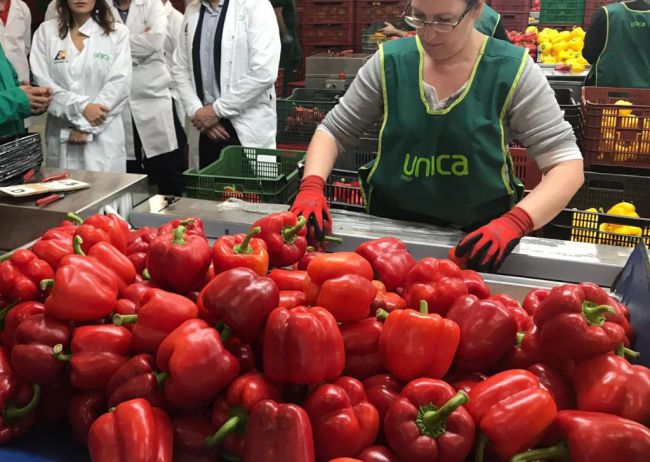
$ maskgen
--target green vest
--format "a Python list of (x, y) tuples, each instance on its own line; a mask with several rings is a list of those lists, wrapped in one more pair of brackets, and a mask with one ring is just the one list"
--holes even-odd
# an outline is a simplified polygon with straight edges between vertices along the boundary
[(23, 90), (18, 87), (17, 75), (13, 67), (6, 57), (0, 45), (0, 138), (12, 137), (21, 134), (25, 132), (24, 123), (24, 118), (29, 117), (31, 114), (28, 97)]
[(500, 14), (486, 4), (485, 4), (481, 15), (475, 23), (475, 29), (480, 32), (490, 37), (494, 35), (496, 28), (500, 20)]
[(483, 224), (509, 210), (523, 195), (523, 187), (514, 175), (512, 161), (505, 143), (504, 124), (506, 112), (528, 56), (526, 50), (501, 40), (486, 38), (465, 90), (454, 103), (444, 110), (431, 111), (425, 96), (422, 75), (424, 52), (418, 37), (385, 42), (380, 49), (384, 106), (384, 120), (380, 134), (378, 155), (374, 162), (363, 167), (359, 173), (364, 191), (368, 213), (378, 216), (439, 224), (449, 224), (470, 228)]
[(595, 72), (595, 85), (605, 87), (650, 88), (650, 11), (633, 11), (624, 3), (614, 3), (604, 7), (607, 19), (607, 37), (605, 46), (592, 72)]

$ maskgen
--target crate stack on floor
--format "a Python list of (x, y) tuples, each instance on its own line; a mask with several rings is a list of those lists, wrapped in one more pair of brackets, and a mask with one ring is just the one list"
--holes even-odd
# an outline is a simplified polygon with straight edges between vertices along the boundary
[(378, 32), (385, 27), (385, 22), (389, 22), (398, 27), (397, 20), (401, 20), (401, 16), (404, 10), (406, 2), (402, 0), (356, 0), (355, 50), (359, 52), (374, 52), (378, 49), (378, 45), (385, 37)]
[(521, 32), (525, 30), (529, 23), (529, 19), (531, 8), (531, 0), (492, 0), (491, 5), (501, 16), (501, 20), (505, 28), (509, 31), (516, 31)]
[(304, 68), (304, 60), (308, 57), (323, 52), (340, 52), (354, 49), (354, 0), (304, 0), (301, 19), (302, 31), (301, 42), (303, 49), (303, 70)]
[(582, 26), (585, 18), (585, 0), (541, 0), (541, 6), (539, 22), (540, 28), (546, 27), (561, 30), (570, 30), (578, 26)]

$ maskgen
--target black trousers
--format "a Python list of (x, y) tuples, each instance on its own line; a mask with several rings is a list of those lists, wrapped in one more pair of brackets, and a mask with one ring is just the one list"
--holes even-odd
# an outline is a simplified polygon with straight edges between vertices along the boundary
[(208, 135), (201, 134), (199, 140), (199, 160), (200, 168), (202, 169), (219, 159), (222, 150), (229, 146), (236, 146), (241, 144), (239, 140), (236, 132), (230, 121), (226, 119), (221, 119), (221, 123), (230, 135), (230, 139), (226, 141), (214, 141), (207, 136)]
[(188, 167), (188, 157), (187, 138), (183, 126), (178, 118), (174, 105), (173, 112), (175, 130), (178, 146), (176, 150), (150, 158), (143, 155), (143, 149), (141, 140), (134, 122), (133, 125), (135, 157), (136, 161), (127, 161), (127, 172), (132, 173), (148, 174), (150, 183), (157, 185), (159, 194), (166, 195), (182, 196), (184, 189), (184, 184), (183, 173)]

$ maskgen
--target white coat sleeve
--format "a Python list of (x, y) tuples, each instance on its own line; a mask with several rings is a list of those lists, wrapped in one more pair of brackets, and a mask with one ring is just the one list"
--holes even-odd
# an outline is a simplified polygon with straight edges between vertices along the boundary
[[(71, 92), (61, 87), (55, 83), (50, 71), (50, 66), (53, 66), (52, 56), (48, 53), (46, 23), (39, 27), (34, 36), (32, 51), (30, 55), (30, 63), (32, 72), (35, 80), (38, 86), (47, 87), (51, 88), (53, 92), (53, 99), (48, 108), (48, 112), (52, 115), (66, 120), (74, 126), (79, 127), (88, 123), (82, 113), (86, 105), (91, 101), (88, 96)], [(55, 35), (54, 39), (58, 39)]]
[(191, 62), (192, 58), (190, 52), (192, 44), (193, 38), (186, 34), (188, 15), (186, 14), (180, 29), (180, 33), (178, 39), (178, 44), (173, 54), (172, 79), (172, 87), (176, 89), (179, 97), (187, 114), (192, 117), (203, 105), (194, 88)]
[(45, 14), (44, 21), (48, 21), (50, 20), (58, 17), (58, 14), (56, 4), (57, 0), (51, 0), (48, 6)]
[(160, 0), (148, 0), (145, 9), (146, 26), (149, 30), (140, 34), (131, 35), (131, 53), (134, 58), (144, 58), (156, 53), (160, 53), (163, 57), (165, 40), (167, 33), (167, 19), (163, 4)]
[(233, 118), (248, 109), (265, 92), (272, 88), (277, 78), (281, 49), (279, 30), (277, 20), (270, 2), (260, 2), (248, 12), (251, 16), (248, 26), (247, 37), (249, 60), (249, 70), (237, 81), (231, 83), (230, 91), (220, 97), (212, 104), (217, 115), (222, 118)]
[(32, 21), (31, 14), (29, 7), (25, 4), (24, 6), (27, 22), (25, 25), (24, 35), (25, 51), (25, 56), (29, 56), (29, 54), (31, 47), (31, 40), (32, 36), (31, 32), (31, 25)]
[(94, 127), (87, 122), (81, 129), (90, 133), (97, 134), (102, 133), (113, 119), (117, 117), (119, 118), (128, 100), (130, 90), (132, 70), (128, 28), (119, 28), (115, 33), (117, 35), (115, 57), (106, 83), (92, 102), (98, 104), (102, 104), (111, 109), (106, 120), (101, 125)]

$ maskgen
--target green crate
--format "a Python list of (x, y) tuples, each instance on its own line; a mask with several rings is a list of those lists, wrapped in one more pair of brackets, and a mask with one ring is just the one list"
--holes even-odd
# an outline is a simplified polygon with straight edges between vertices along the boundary
[(305, 144), (309, 143), (317, 127), (329, 111), (338, 104), (340, 98), (345, 91), (318, 89), (295, 89), (290, 97), (276, 100), (277, 122), (277, 142), (281, 144)]
[(305, 151), (280, 150), (232, 146), (224, 149), (219, 160), (198, 171), (191, 169), (184, 172), (187, 193), (188, 197), (221, 201), (233, 197), (252, 202), (277, 203), (285, 203), (291, 200), (297, 192), (299, 184), (298, 163), (305, 157)]
[(540, 24), (566, 24), (581, 25), (584, 17), (585, 4), (585, 0), (542, 0), (540, 16), (539, 20)]

